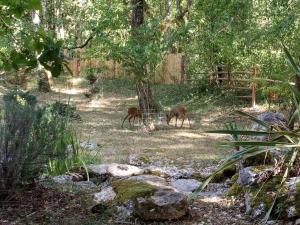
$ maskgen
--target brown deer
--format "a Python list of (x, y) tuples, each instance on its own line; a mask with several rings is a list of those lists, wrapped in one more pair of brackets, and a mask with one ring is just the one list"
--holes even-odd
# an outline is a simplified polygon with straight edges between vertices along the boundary
[(189, 125), (191, 129), (191, 127), (190, 120), (187, 114), (188, 111), (186, 106), (177, 106), (173, 108), (172, 108), (168, 114), (166, 114), (167, 122), (168, 126), (170, 122), (173, 117), (177, 118), (176, 119), (176, 122), (175, 127), (177, 127), (177, 122), (178, 118), (182, 119), (181, 129), (186, 118), (188, 119)]
[(121, 128), (122, 127), (123, 129), (123, 125), (126, 119), (128, 118), (128, 120), (131, 127), (131, 120), (133, 117), (133, 124), (134, 126), (134, 122), (136, 118), (138, 118), (140, 123), (140, 118), (142, 118), (142, 116), (141, 112), (138, 108), (134, 107), (130, 107), (129, 109), (128, 107), (128, 112), (124, 119), (123, 120)]

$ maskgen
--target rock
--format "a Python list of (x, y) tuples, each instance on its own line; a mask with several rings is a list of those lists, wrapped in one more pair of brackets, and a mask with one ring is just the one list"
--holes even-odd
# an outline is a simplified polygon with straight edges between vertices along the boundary
[(151, 185), (160, 187), (163, 186), (167, 186), (168, 184), (165, 179), (157, 176), (149, 175), (140, 175), (138, 176), (133, 176), (128, 178), (128, 180), (132, 181), (136, 181), (146, 183)]
[(192, 192), (197, 189), (200, 185), (201, 184), (198, 180), (192, 179), (179, 179), (177, 180), (172, 180), (170, 184), (170, 185), (178, 190), (178, 191), (183, 192), (188, 192), (186, 193)]
[(59, 175), (54, 177), (53, 176), (52, 180), (57, 183), (62, 184), (68, 183), (72, 182), (72, 176), (68, 175)]
[[(251, 130), (254, 131), (267, 131), (269, 130), (271, 126), (276, 126), (281, 128), (285, 130), (287, 128), (286, 123), (286, 121), (283, 114), (276, 112), (264, 112), (256, 117), (257, 119), (262, 121), (266, 123), (269, 127), (266, 127), (261, 125), (257, 123), (253, 123), (251, 127)], [(255, 136), (254, 138), (257, 140), (265, 140), (269, 137), (267, 136)]]
[(135, 175), (139, 175), (144, 173), (144, 170), (134, 166), (123, 164), (111, 163), (113, 164), (105, 164), (95, 165), (93, 164), (88, 166), (89, 171), (97, 175), (109, 175), (115, 177), (127, 177)]
[(144, 166), (150, 163), (150, 159), (146, 156), (134, 154), (130, 154), (128, 157), (128, 161), (129, 165), (140, 166)]
[(190, 168), (188, 169), (184, 169), (180, 170), (175, 167), (162, 167), (150, 166), (144, 169), (146, 174), (151, 174), (162, 177), (166, 177), (177, 179), (183, 178), (187, 178), (187, 179), (192, 177), (195, 171), (194, 170)]
[(112, 186), (117, 195), (115, 201), (115, 202), (119, 203), (123, 203), (129, 200), (134, 200), (139, 197), (151, 196), (157, 189), (158, 187), (153, 185), (146, 182), (134, 180), (130, 179), (125, 179), (112, 181)]
[(93, 198), (96, 204), (103, 203), (111, 202), (116, 197), (116, 193), (114, 192), (112, 187), (108, 187), (103, 189), (102, 188), (101, 192), (95, 193), (93, 194)]
[(80, 147), (84, 149), (92, 151), (96, 150), (98, 145), (97, 146), (97, 142), (93, 140), (87, 140), (89, 141), (84, 141), (80, 143)]
[(252, 209), (251, 215), (254, 219), (261, 218), (265, 215), (266, 211), (266, 208), (264, 203), (260, 203), (255, 209)]
[(152, 196), (146, 197), (139, 197), (135, 202), (134, 213), (144, 220), (171, 220), (178, 219), (184, 216), (188, 211), (188, 203), (187, 198), (184, 194), (167, 189), (158, 189)]
[(92, 181), (78, 181), (80, 182), (75, 182), (73, 183), (75, 187), (76, 188), (80, 190), (89, 190), (93, 189), (92, 190), (97, 188), (97, 184), (96, 186)]
[(126, 221), (131, 218), (134, 210), (134, 205), (133, 201), (129, 200), (123, 204), (116, 207), (115, 219), (118, 221)]
[(239, 174), (239, 176), (237, 180), (237, 184), (244, 186), (248, 186), (261, 183), (264, 181), (265, 181), (270, 178), (272, 173), (273, 173), (273, 169), (272, 168), (264, 167), (248, 167), (240, 169)]
[(287, 208), (286, 211), (287, 217), (288, 219), (295, 218), (297, 216), (297, 212), (295, 206), (291, 206)]
[(300, 218), (295, 221), (295, 225), (300, 225)]

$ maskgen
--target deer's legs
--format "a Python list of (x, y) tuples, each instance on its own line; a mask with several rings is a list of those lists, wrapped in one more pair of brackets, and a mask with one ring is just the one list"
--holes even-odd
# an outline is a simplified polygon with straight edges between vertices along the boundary
[(126, 115), (124, 119), (123, 120), (121, 127), (123, 128), (123, 125), (125, 121), (128, 117), (130, 115)]

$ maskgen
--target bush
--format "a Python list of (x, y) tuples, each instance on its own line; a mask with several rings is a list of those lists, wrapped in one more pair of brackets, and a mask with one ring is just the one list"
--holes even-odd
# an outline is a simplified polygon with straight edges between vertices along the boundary
[(69, 118), (73, 120), (81, 121), (81, 117), (77, 111), (75, 106), (70, 106), (72, 105), (67, 104), (57, 101), (53, 103), (47, 105), (47, 109), (55, 116), (63, 117), (65, 118)]
[(24, 105), (28, 105), (32, 107), (33, 107), (36, 105), (37, 101), (36, 97), (28, 92), (25, 92), (21, 90), (17, 89), (11, 89), (13, 90), (9, 90), (3, 97), (3, 101), (4, 99), (5, 104), (10, 104), (15, 103), (20, 104), (24, 106)]
[[(46, 107), (37, 109), (30, 104), (22, 104), (14, 99), (11, 91), (4, 96), (5, 101), (4, 110), (4, 115), (1, 119), (0, 124), (0, 190), (7, 190), (0, 193), (0, 200), (4, 198), (19, 185), (30, 183), (37, 179), (44, 173), (60, 173), (65, 171), (73, 165), (79, 163), (76, 139), (65, 118), (58, 117), (51, 113)], [(29, 93), (18, 91), (18, 96), (29, 96), (33, 99)]]

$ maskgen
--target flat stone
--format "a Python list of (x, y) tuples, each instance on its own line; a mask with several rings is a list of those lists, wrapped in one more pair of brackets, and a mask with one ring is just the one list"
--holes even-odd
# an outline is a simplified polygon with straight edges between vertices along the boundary
[(103, 189), (100, 192), (96, 193), (93, 194), (93, 198), (94, 200), (97, 204), (102, 203), (110, 202), (111, 201), (116, 197), (116, 193), (114, 192), (112, 187), (107, 187)]
[(150, 175), (141, 175), (137, 176), (133, 176), (128, 178), (128, 180), (138, 181), (147, 183), (154, 186), (159, 186), (157, 187), (163, 186), (163, 187), (168, 185), (168, 184), (164, 178), (156, 176)]
[(111, 164), (105, 164), (95, 165), (93, 164), (88, 166), (88, 169), (93, 173), (99, 175), (105, 175), (107, 174), (114, 177), (126, 177), (143, 174), (144, 172), (144, 170), (139, 168), (138, 167), (125, 164), (121, 164), (113, 163)]
[(180, 170), (174, 167), (164, 167), (150, 166), (145, 168), (145, 173), (150, 174), (151, 174), (163, 177), (167, 177), (176, 179), (183, 178), (187, 178), (187, 179), (192, 177), (194, 173), (194, 170), (190, 168), (191, 169), (184, 169)]
[(144, 197), (137, 198), (134, 209), (135, 214), (141, 218), (145, 220), (171, 220), (178, 219), (184, 216), (188, 211), (188, 205), (187, 196), (182, 193), (176, 192), (172, 190), (166, 189), (159, 189), (152, 196), (143, 198)]
[(79, 188), (82, 189), (92, 189), (97, 188), (97, 185), (91, 181), (80, 181), (78, 182), (74, 182), (74, 185)]
[(170, 185), (178, 190), (178, 191), (183, 192), (192, 192), (198, 188), (200, 185), (202, 183), (197, 180), (193, 179), (179, 179), (177, 180), (172, 180), (170, 184)]
[(72, 176), (68, 175), (60, 175), (52, 177), (52, 180), (57, 183), (62, 184), (63, 184), (67, 183), (72, 182)]

